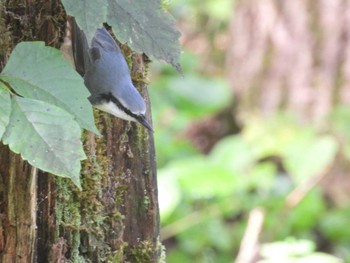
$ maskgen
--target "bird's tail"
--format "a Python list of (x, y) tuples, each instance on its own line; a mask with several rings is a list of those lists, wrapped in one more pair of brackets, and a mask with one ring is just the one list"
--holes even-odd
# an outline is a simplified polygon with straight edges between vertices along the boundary
[(76, 71), (83, 77), (88, 69), (90, 68), (91, 64), (91, 59), (89, 53), (89, 45), (87, 41), (87, 39), (83, 31), (81, 30), (73, 17), (69, 17), (67, 21), (67, 27), (69, 32), (70, 30), (70, 36), (72, 44), (72, 50)]

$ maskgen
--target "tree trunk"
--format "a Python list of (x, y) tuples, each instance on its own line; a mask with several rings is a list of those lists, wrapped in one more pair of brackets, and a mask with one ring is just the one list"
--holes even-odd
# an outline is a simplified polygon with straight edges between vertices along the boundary
[[(159, 215), (157, 197), (157, 185), (153, 134), (137, 124), (123, 121), (104, 113), (95, 111), (96, 123), (103, 136), (99, 137), (85, 131), (83, 139), (88, 160), (83, 162), (81, 175), (83, 191), (79, 192), (67, 179), (59, 178), (37, 170), (9, 150), (7, 146), (0, 145), (0, 262), (153, 262), (157, 262), (163, 257), (162, 248), (159, 238)], [(59, 0), (0, 0), (0, 32), (3, 37), (0, 41), (0, 65), (2, 69), (12, 49), (18, 42), (28, 40), (43, 40), (49, 45), (58, 48), (63, 40), (66, 16)], [(145, 81), (146, 77), (144, 61), (142, 55), (133, 55), (132, 75), (136, 85), (149, 103)]]
[(236, 3), (235, 14), (232, 19), (230, 31), (232, 39), (228, 57), (228, 66), (232, 89), (237, 97), (240, 110), (261, 112), (267, 115), (273, 113), (279, 109), (288, 110), (297, 114), (300, 118), (309, 120), (323, 117), (337, 103), (350, 104), (350, 8), (350, 0), (298, 0), (288, 1), (266, 0), (241, 0)]

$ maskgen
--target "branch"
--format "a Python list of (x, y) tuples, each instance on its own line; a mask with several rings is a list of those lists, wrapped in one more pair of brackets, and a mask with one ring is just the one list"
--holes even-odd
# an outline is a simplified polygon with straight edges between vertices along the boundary
[(248, 263), (252, 262), (256, 257), (258, 253), (259, 241), (259, 235), (262, 229), (265, 213), (262, 208), (254, 208), (249, 214), (248, 222), (246, 230), (243, 238), (241, 244), (239, 252), (237, 257), (235, 263)]

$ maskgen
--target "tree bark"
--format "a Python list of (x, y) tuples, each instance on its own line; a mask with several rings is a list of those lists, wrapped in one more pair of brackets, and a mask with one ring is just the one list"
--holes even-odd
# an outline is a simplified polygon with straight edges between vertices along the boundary
[[(66, 179), (53, 176), (36, 169), (9, 150), (7, 146), (0, 145), (0, 262), (152, 262), (156, 262), (163, 258), (162, 246), (159, 240), (159, 213), (158, 209), (156, 171), (153, 135), (136, 123), (125, 122), (105, 113), (95, 111), (96, 122), (102, 136), (98, 137), (88, 132), (83, 134), (84, 147), (89, 160), (83, 162), (81, 175), (83, 191), (79, 191)], [(63, 40), (66, 16), (59, 0), (0, 0), (0, 32), (3, 37), (0, 41), (0, 65), (2, 70), (12, 49), (18, 42), (28, 40), (40, 40), (51, 46), (58, 48)], [(146, 84), (146, 65), (143, 56), (132, 54), (132, 75), (134, 83), (144, 96), (149, 108), (149, 101)], [(131, 52), (126, 48), (122, 48), (126, 52)]]

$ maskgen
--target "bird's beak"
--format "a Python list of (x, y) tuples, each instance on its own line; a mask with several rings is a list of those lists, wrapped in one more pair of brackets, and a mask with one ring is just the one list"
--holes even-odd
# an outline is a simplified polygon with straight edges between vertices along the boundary
[(152, 127), (149, 123), (144, 115), (141, 115), (137, 116), (137, 121), (149, 130), (149, 131), (154, 132), (154, 131)]

